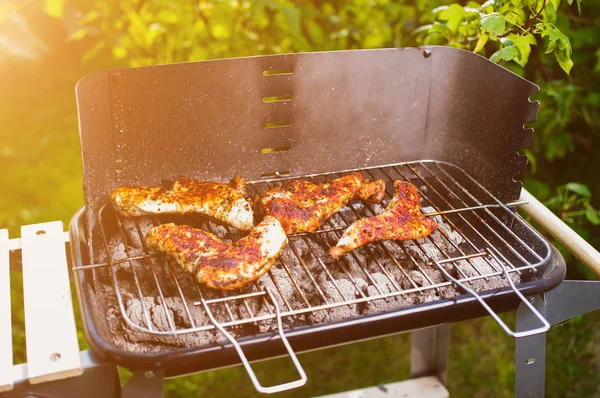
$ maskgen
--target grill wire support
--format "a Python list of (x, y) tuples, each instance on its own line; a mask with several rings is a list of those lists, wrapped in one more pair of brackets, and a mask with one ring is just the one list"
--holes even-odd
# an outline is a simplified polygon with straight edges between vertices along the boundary
[[(336, 261), (354, 287), (357, 298), (346, 297), (331, 274), (323, 259), (315, 251), (316, 239), (321, 239), (327, 249), (331, 232), (338, 237), (351, 221), (348, 216), (357, 217), (377, 214), (370, 204), (364, 206), (364, 215), (360, 215), (351, 204), (347, 216), (340, 215), (338, 220), (343, 226), (339, 227), (327, 221), (322, 229), (310, 234), (290, 234), (290, 248), (321, 299), (321, 303), (309, 302), (306, 296), (308, 292), (299, 286), (289, 265), (281, 258), (281, 263), (294, 287), (294, 292), (303, 300), (296, 305), (290, 304), (282, 292), (278, 281), (270, 270), (269, 275), (286, 308), (280, 312), (279, 317), (290, 317), (346, 306), (355, 305), (433, 290), (439, 295), (440, 289), (454, 285), (461, 288), (467, 284), (493, 277), (506, 277), (507, 273), (520, 275), (527, 270), (534, 269), (548, 259), (550, 251), (548, 244), (527, 224), (509, 208), (523, 202), (502, 203), (462, 170), (453, 165), (434, 161), (418, 161), (362, 170), (372, 177), (383, 178), (390, 183), (397, 179), (409, 180), (418, 186), (425, 206), (431, 206), (434, 210), (426, 215), (438, 217), (464, 240), (464, 247), (453, 243), (447, 233), (440, 229), (441, 238), (455, 253), (450, 253), (430, 236), (413, 244), (411, 252), (404, 242), (390, 241), (406, 258), (400, 261), (389, 251), (389, 247), (381, 242), (361, 248), (377, 263), (378, 271), (368, 270), (367, 265), (353, 252), (348, 254), (362, 270), (362, 277), (376, 289), (377, 294), (366, 295), (357, 284), (344, 259)], [(124, 219), (116, 215), (117, 234), (126, 252), (125, 258), (114, 258), (110, 253), (109, 235), (101, 229), (108, 261), (73, 268), (73, 270), (83, 272), (103, 267), (109, 267), (120, 310), (126, 323), (133, 329), (156, 335), (178, 335), (215, 329), (214, 324), (198, 325), (187, 308), (186, 299), (178, 288), (191, 327), (177, 327), (165, 305), (163, 282), (158, 278), (152, 260), (161, 258), (162, 254), (148, 251), (144, 243), (138, 219), (133, 219), (133, 229), (139, 235), (134, 239), (141, 242), (142, 252), (133, 253), (130, 245), (132, 238), (125, 233)], [(159, 295), (161, 304), (167, 316), (168, 330), (161, 330), (152, 326), (134, 264), (149, 269)], [(226, 327), (277, 319), (277, 314), (251, 314), (235, 319), (228, 305), (240, 299), (248, 309), (245, 299), (265, 295), (265, 289), (255, 284), (252, 293), (232, 295), (226, 294), (219, 299), (205, 300), (209, 303), (219, 301), (226, 307), (229, 319), (217, 321), (221, 326)], [(122, 285), (117, 276), (116, 265), (126, 264), (135, 282), (134, 294), (140, 300), (144, 325), (134, 322), (127, 314)], [(317, 264), (337, 290), (341, 301), (325, 295), (305, 261)], [(409, 284), (411, 288), (401, 288), (390, 273), (372, 253), (377, 246), (386, 254), (381, 260), (387, 259), (395, 270), (400, 272)], [(511, 229), (518, 223), (537, 240), (541, 249), (534, 250)], [(438, 267), (446, 280), (435, 282), (427, 274), (427, 264)], [(381, 282), (373, 279), (371, 272), (381, 272), (392, 287), (384, 291)], [(302, 243), (310, 250), (310, 260), (303, 260), (297, 245)], [(440, 264), (450, 263), (459, 275), (458, 279), (452, 276)], [(269, 188), (276, 180), (267, 180), (248, 184), (257, 192), (256, 186), (262, 184)], [(474, 262), (477, 258), (481, 258), (489, 269), (483, 273)], [(440, 259), (436, 260), (425, 248), (425, 244), (434, 247)], [(337, 176), (349, 171), (330, 173), (317, 176), (304, 176), (310, 179), (318, 177)], [(414, 281), (410, 269), (419, 271), (424, 281)], [(481, 194), (475, 194), (463, 185), (467, 181)], [(179, 286), (178, 279), (169, 263), (171, 279)], [(466, 265), (462, 269), (453, 265), (461, 261)], [(229, 241), (233, 239), (230, 228), (226, 228)], [(105, 206), (101, 212), (100, 220), (109, 209)], [(153, 226), (161, 222), (153, 216)], [(491, 256), (488, 247), (493, 247), (495, 255)], [(446, 196), (455, 198), (455, 205)], [(509, 221), (503, 221), (498, 217), (507, 217)], [(202, 305), (196, 298), (194, 305)], [(469, 276), (464, 273), (464, 269), (469, 269)], [(198, 296), (202, 296), (202, 291), (198, 288)], [(213, 228), (207, 223), (207, 231)], [(519, 290), (512, 284), (513, 291)], [(480, 296), (475, 296), (481, 304)]]
[[(502, 266), (505, 277), (514, 293), (518, 296), (521, 301), (542, 324), (542, 326), (519, 332), (517, 331), (513, 331), (502, 321), (498, 315), (483, 299), (479, 294), (465, 284), (450, 275), (441, 265), (442, 262), (436, 261), (435, 263), (444, 276), (452, 281), (461, 288), (477, 299), (477, 300), (486, 310), (506, 333), (512, 337), (518, 338), (530, 336), (548, 331), (550, 328), (550, 324), (544, 317), (522, 294), (516, 287), (509, 274), (506, 268)], [(497, 261), (499, 260), (490, 248), (488, 250), (488, 254)]]
[(240, 359), (257, 391), (266, 394), (276, 393), (292, 389), (303, 386), (307, 380), (306, 374), (299, 362), (296, 355), (284, 334), (280, 311), (278, 303), (270, 289), (266, 287), (266, 291), (275, 309), (275, 313), (277, 322), (277, 331), (300, 377), (298, 380), (270, 387), (265, 387), (260, 384), (253, 370), (240, 345), (232, 335), (216, 320), (206, 301), (202, 296), (201, 302), (211, 322), (227, 339), (234, 347)]

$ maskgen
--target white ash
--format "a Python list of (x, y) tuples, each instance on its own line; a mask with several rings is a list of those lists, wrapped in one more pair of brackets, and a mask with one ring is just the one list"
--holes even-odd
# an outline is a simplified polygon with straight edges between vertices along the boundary
[[(386, 311), (407, 306), (413, 304), (413, 297), (406, 295), (401, 296), (396, 296), (362, 303), (361, 314), (368, 314)], [(381, 273), (373, 273), (372, 277), (378, 286), (372, 285), (364, 287), (364, 293), (370, 297), (374, 297), (402, 290), (400, 286), (396, 287), (387, 276)]]
[[(192, 304), (199, 299), (198, 288), (209, 299), (270, 289), (282, 312), (293, 310), (306, 308), (307, 304), (297, 290), (302, 291), (311, 306), (325, 305), (315, 283), (331, 303), (339, 303), (363, 296), (374, 297), (402, 290), (419, 288), (419, 291), (357, 304), (345, 305), (292, 317), (281, 318), (285, 329), (308, 323), (332, 322), (369, 314), (400, 309), (412, 305), (444, 299), (450, 299), (466, 293), (453, 284), (436, 288), (426, 287), (448, 281), (433, 262), (476, 252), (465, 239), (439, 216), (434, 216), (439, 228), (427, 238), (404, 242), (388, 241), (370, 244), (336, 260), (327, 255), (328, 248), (336, 243), (343, 231), (292, 237), (276, 265), (256, 282), (236, 292), (223, 293), (197, 286), (193, 278), (174, 265), (168, 267), (164, 256), (154, 256), (150, 259), (132, 261), (141, 284), (144, 301), (149, 308), (151, 319), (157, 330), (170, 330), (165, 318), (167, 313), (175, 320), (178, 329), (189, 327), (177, 286), (172, 276), (174, 272), (197, 324), (210, 324), (203, 307)], [(172, 347), (188, 347), (227, 341), (219, 333), (213, 331), (172, 336), (157, 336), (137, 331), (126, 326), (116, 304), (112, 277), (99, 280), (112, 292), (104, 295), (109, 307), (109, 322), (115, 343), (129, 350), (160, 350)], [(232, 299), (227, 302), (229, 312), (223, 303), (211, 304), (210, 309), (219, 322), (246, 319), (252, 314), (257, 317), (273, 314), (273, 308), (267, 295), (240, 300)], [(121, 291), (128, 291), (131, 295), (125, 295), (128, 315), (140, 325), (146, 325), (129, 261), (115, 265)], [(495, 272), (501, 268), (490, 259), (476, 257), (469, 260), (440, 265), (455, 278), (468, 277)], [(130, 256), (145, 254), (139, 232), (143, 235), (154, 225), (150, 219), (137, 219), (139, 229), (130, 219), (123, 222)], [(227, 328), (235, 337), (275, 331), (277, 327), (274, 319)], [(468, 283), (478, 292), (507, 286), (507, 281), (501, 276), (493, 276)], [(344, 228), (356, 219), (356, 213), (347, 209), (343, 217), (336, 215), (323, 225), (321, 229)], [(110, 254), (112, 262), (128, 257), (123, 240), (118, 233), (110, 239)], [(244, 234), (211, 222), (206, 230), (226, 240), (239, 238)], [(355, 208), (360, 217), (382, 213), (384, 205), (366, 206), (360, 204)], [(160, 299), (154, 276), (159, 280), (168, 310), (166, 314)], [(519, 275), (511, 274), (515, 283), (519, 284)], [(436, 211), (431, 207), (424, 207), (424, 212)], [(97, 272), (106, 272), (107, 266)], [(395, 284), (390, 281), (386, 273), (394, 280)]]
[[(340, 320), (352, 318), (358, 315), (358, 309), (356, 304), (351, 304), (332, 308), (325, 311), (316, 311), (307, 316), (310, 323), (315, 323), (332, 322)], [(344, 296), (350, 300), (356, 298), (356, 290), (351, 282), (347, 280), (339, 280), (336, 287), (332, 282), (326, 281), (321, 284), (321, 289), (325, 295), (329, 298), (331, 302), (344, 302)], [(339, 286), (340, 291), (337, 290)], [(342, 292), (343, 296), (339, 293)]]
[(259, 286), (264, 290), (269, 289), (277, 301), (280, 311), (285, 311), (289, 310), (282, 296), (289, 302), (297, 303), (302, 298), (295, 299), (296, 291), (289, 276), (285, 270), (273, 267), (270, 272), (276, 280), (277, 284), (274, 283), (273, 278), (271, 278), (269, 274), (266, 274), (257, 281)]

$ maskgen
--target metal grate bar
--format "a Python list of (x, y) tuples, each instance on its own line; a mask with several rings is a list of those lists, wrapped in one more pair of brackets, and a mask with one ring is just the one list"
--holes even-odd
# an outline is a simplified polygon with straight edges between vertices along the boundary
[[(292, 250), (294, 254), (299, 261), (304, 270), (311, 280), (316, 290), (324, 302), (327, 303), (328, 299), (322, 291), (311, 272), (309, 270), (305, 262), (301, 257), (291, 238), (288, 238), (289, 246)], [(251, 188), (255, 195), (259, 194), (256, 188), (256, 186), (252, 185)], [(305, 301), (309, 307), (311, 306), (306, 299)]]
[[(451, 210), (444, 212), (437, 212), (441, 215), (445, 222), (451, 226), (453, 230), (458, 232), (461, 237), (476, 251), (480, 251), (472, 242), (452, 221), (448, 214), (454, 210), (458, 211), (464, 209), (456, 209), (444, 198), (440, 194), (440, 197)], [(450, 243), (455, 250), (464, 255), (465, 253), (458, 245), (453, 242), (444, 230), (440, 228), (438, 232), (442, 234), (446, 241)], [(426, 190), (422, 189), (419, 189), (421, 196), (428, 202), (430, 206), (435, 207), (433, 201), (427, 194)], [(418, 174), (417, 175), (418, 178), (437, 194), (439, 194), (434, 187)], [(401, 171), (399, 167), (394, 167), (393, 169), (402, 176), (403, 179), (407, 179), (406, 175)], [(485, 258), (486, 262), (494, 269), (498, 268)], [(469, 264), (481, 275), (481, 273), (469, 260)], [(393, 179), (383, 170), (382, 171), (389, 179)], [(463, 219), (465, 218), (461, 215), (458, 215)], [(449, 256), (445, 253), (448, 258)]]
[[(429, 235), (427, 238), (438, 250), (441, 254), (447, 258), (451, 257), (444, 249), (440, 248), (438, 244)], [(414, 242), (424, 254), (432, 261), (434, 260), (423, 248), (420, 242), (418, 240)], [(463, 277), (467, 277), (460, 269), (456, 269), (461, 275)], [(386, 191), (389, 195), (393, 197), (394, 193), (390, 193), (389, 188), (388, 190), (386, 186)], [(456, 246), (449, 238), (448, 241), (451, 245)], [(374, 215), (375, 213), (369, 204), (369, 208)], [(386, 176), (388, 175), (382, 170), (380, 171)], [(423, 192), (420, 192), (420, 195), (423, 196)], [(369, 172), (370, 175), (373, 176), (373, 174)], [(443, 229), (438, 231), (443, 232)], [(390, 181), (394, 181), (391, 178)]]
[[(415, 171), (415, 175), (429, 187), (446, 205), (452, 209), (455, 207), (432, 185), (423, 177), (419, 173)], [(459, 213), (458, 215), (462, 221), (466, 223), (475, 234), (484, 241), (487, 246), (492, 246), (488, 239), (470, 222), (468, 220), (464, 215)], [(480, 250), (466, 236), (460, 228), (456, 228), (456, 225), (450, 221), (448, 217), (445, 217), (454, 229), (460, 233), (476, 250)], [(513, 268), (516, 268), (507, 258), (500, 253), (504, 261), (508, 264)], [(393, 167), (400, 175), (405, 176), (402, 172), (399, 167)], [(491, 262), (486, 259), (486, 262), (495, 269), (497, 269), (497, 267), (491, 264)], [(477, 217), (479, 216), (473, 211), (472, 213)], [(465, 205), (467, 204), (461, 201)]]
[[(542, 261), (544, 259), (536, 253), (518, 236), (512, 231), (488, 209), (485, 207), (484, 211), (502, 228), (525, 249), (534, 255), (538, 261)], [(526, 266), (531, 264), (524, 257), (493, 228), (486, 223), (478, 214), (474, 212), (475, 217), (482, 222), (486, 229), (499, 239), (504, 245), (506, 247), (522, 261)], [(479, 205), (482, 203), (448, 173), (438, 165), (435, 166), (444, 173), (444, 175), (473, 200)], [(429, 174), (446, 189), (454, 194), (463, 205), (467, 205), (450, 187), (426, 166), (422, 164)], [(494, 249), (497, 253), (503, 257), (503, 260), (508, 261), (495, 246), (490, 244), (490, 247)], [(506, 209), (507, 212), (511, 213), (510, 210)], [(509, 215), (514, 217), (514, 213)], [(479, 183), (480, 188), (484, 189)], [(495, 199), (487, 192), (490, 195), (491, 199)], [(548, 248), (548, 257), (549, 255), (549, 246)]]
[[(345, 306), (351, 308), (359, 304), (430, 291), (436, 292), (439, 299), (443, 297), (441, 288), (464, 286), (473, 282), (520, 272), (524, 269), (539, 266), (549, 255), (550, 248), (543, 239), (518, 216), (508, 209), (509, 204), (502, 204), (461, 170), (454, 168), (467, 177), (456, 178), (443, 168), (452, 166), (430, 161), (420, 161), (361, 170), (365, 175), (386, 180), (386, 200), (390, 200), (394, 193), (391, 189), (395, 173), (403, 180), (418, 181), (423, 202), (435, 210), (429, 215), (439, 217), (450, 230), (459, 234), (463, 241), (454, 241), (444, 229), (438, 228), (439, 236), (429, 236), (421, 240), (408, 242), (395, 241), (379, 242), (364, 246), (337, 260), (322, 255), (342, 236), (342, 232), (356, 219), (378, 213), (371, 204), (354, 201), (324, 223), (322, 228), (315, 232), (289, 235), (285, 255), (279, 258), (274, 267), (282, 267), (290, 283), (285, 288), (272, 268), (268, 274), (274, 286), (270, 294), (285, 306), (277, 315), (267, 300), (266, 289), (256, 282), (236, 293), (215, 292), (195, 284), (196, 293), (190, 298), (187, 290), (182, 289), (177, 272), (163, 254), (149, 252), (143, 240), (143, 230), (138, 219), (134, 219), (136, 238), (129, 237), (124, 228), (124, 220), (115, 212), (116, 234), (124, 244), (126, 258), (113, 258), (107, 226), (110, 220), (102, 217), (111, 207), (102, 207), (100, 216), (103, 244), (108, 261), (79, 267), (78, 272), (93, 272), (100, 267), (110, 267), (119, 307), (127, 324), (133, 328), (157, 335), (172, 335), (213, 330), (216, 324), (200, 325), (194, 320), (187, 301), (193, 302), (195, 306), (211, 305), (223, 307), (226, 311), (221, 314), (213, 311), (212, 315), (219, 326), (226, 327), (315, 313)], [(145, 304), (140, 277), (133, 262), (151, 271), (144, 282), (155, 286), (169, 324), (169, 330), (158, 330), (152, 322), (149, 309)], [(164, 261), (175, 286), (171, 291), (181, 298), (190, 327), (178, 325), (174, 317), (170, 315), (165, 299), (167, 290), (161, 285), (161, 276), (155, 269), (155, 261)], [(137, 324), (128, 317), (122, 295), (127, 294), (140, 299), (145, 324)], [(234, 241), (238, 235), (225, 225), (224, 236), (201, 217), (185, 219), (229, 242)], [(124, 262), (128, 262), (133, 281), (132, 291), (125, 291), (126, 284), (119, 283), (115, 266)], [(517, 233), (507, 226), (517, 222), (533, 233), (537, 246), (528, 247)], [(437, 269), (448, 263), (465, 263), (472, 269), (472, 276), (464, 272), (470, 268), (453, 267), (458, 277), (447, 278), (445, 268), (439, 276)], [(270, 188), (280, 179), (248, 183), (252, 192), (258, 193)], [(334, 172), (318, 175), (304, 176), (318, 183), (324, 179), (342, 175), (347, 172)], [(133, 253), (129, 239), (139, 240), (144, 254)], [(255, 312), (247, 301), (261, 300), (265, 311)], [(506, 237), (499, 233), (486, 222), (484, 215), (507, 232)], [(495, 208), (503, 208), (509, 221), (504, 222), (491, 211)], [(509, 260), (508, 252), (525, 265), (514, 264)], [(473, 183), (473, 192), (464, 186), (463, 178)], [(479, 268), (476, 258), (480, 258), (490, 269)], [(477, 205), (471, 206), (463, 199), (464, 194)], [(158, 225), (162, 218), (152, 217), (152, 225)], [(453, 195), (452, 200), (442, 194), (443, 189)], [(355, 292), (352, 297), (347, 290), (351, 285)], [(341, 283), (342, 279), (350, 283), (343, 288)], [(373, 288), (367, 293), (364, 283)], [(530, 255), (539, 261), (527, 261)], [(423, 277), (417, 279), (416, 270)], [(374, 273), (382, 274), (376, 280)], [(326, 281), (331, 287), (325, 288)]]

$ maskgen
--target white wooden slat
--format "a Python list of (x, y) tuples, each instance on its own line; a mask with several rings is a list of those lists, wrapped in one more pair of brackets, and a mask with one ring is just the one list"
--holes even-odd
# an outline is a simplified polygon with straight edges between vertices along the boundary
[(25, 326), (29, 382), (33, 384), (56, 380), (78, 375), (82, 373), (71, 295), (62, 221), (23, 226), (21, 232)]
[(8, 231), (5, 229), (0, 230), (0, 392), (11, 390), (13, 387), (12, 371), (13, 363), (12, 340), (11, 307), (10, 284), (10, 271), (8, 241)]
[(449, 392), (436, 376), (428, 376), (420, 378), (411, 379), (400, 382), (384, 384), (375, 387), (371, 387), (323, 396), (318, 398), (393, 398), (397, 397), (414, 398), (449, 398)]
[[(8, 248), (10, 251), (15, 250), (21, 249), (22, 245), (21, 242), (21, 238), (12, 238), (14, 239), (9, 239), (8, 244)], [(69, 231), (64, 231), (63, 236), (64, 242), (69, 242), (70, 238)]]

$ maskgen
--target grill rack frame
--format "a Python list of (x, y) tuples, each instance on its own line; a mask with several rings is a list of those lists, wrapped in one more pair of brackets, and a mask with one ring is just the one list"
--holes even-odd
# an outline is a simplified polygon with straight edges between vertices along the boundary
[[(458, 170), (470, 179), (480, 189), (492, 199), (492, 203), (477, 203), (473, 206), (467, 206), (463, 208), (454, 208), (450, 202), (445, 203), (451, 208), (444, 210), (437, 208), (429, 198), (427, 193), (421, 192), (422, 197), (427, 203), (423, 206), (432, 205), (437, 211), (431, 214), (443, 217), (445, 222), (454, 226), (449, 219), (449, 214), (455, 214), (468, 223), (463, 216), (463, 212), (470, 212), (502, 240), (505, 240), (485, 223), (478, 212), (482, 212), (493, 219), (498, 223), (504, 225), (500, 219), (490, 209), (500, 210), (512, 220), (511, 229), (515, 221), (539, 239), (539, 243), (546, 251), (543, 257), (538, 255), (538, 261), (531, 263), (527, 262), (520, 266), (516, 266), (509, 261), (507, 261), (511, 266), (509, 270), (495, 268), (495, 273), (459, 279), (462, 283), (489, 277), (512, 273), (522, 273), (528, 270), (536, 270), (538, 279), (528, 282), (523, 282), (518, 286), (522, 293), (529, 294), (545, 291), (557, 285), (564, 277), (564, 262), (560, 256), (537, 231), (530, 226), (510, 208), (520, 203), (503, 203), (491, 195), (491, 193), (459, 167), (446, 162), (439, 162), (428, 160), (423, 161), (407, 162), (384, 166), (319, 174), (292, 178), (308, 178), (334, 176), (353, 171), (362, 171), (372, 175), (373, 170), (381, 170), (387, 167), (391, 167), (404, 177), (408, 177), (397, 168), (408, 167), (422, 182), (427, 183), (413, 166), (422, 167), (429, 171), (426, 165), (432, 165), (442, 170), (442, 166)], [(310, 325), (303, 327), (297, 327), (285, 331), (292, 341), (297, 332), (306, 334), (307, 328), (324, 331), (333, 328), (352, 325), (361, 330), (363, 322), (369, 322), (373, 321), (386, 322), (392, 317), (399, 317), (403, 315), (408, 318), (414, 318), (423, 320), (422, 316), (427, 314), (422, 312), (433, 307), (446, 308), (450, 305), (459, 308), (474, 302), (476, 298), (466, 295), (450, 299), (443, 299), (389, 311), (383, 313), (367, 315), (361, 315), (356, 318), (318, 325)], [(356, 303), (378, 300), (386, 300), (390, 297), (413, 292), (434, 289), (454, 284), (450, 279), (445, 282), (419, 287), (412, 289), (388, 293), (373, 297), (363, 297), (353, 300), (308, 308), (298, 311), (282, 311), (281, 316), (292, 316), (304, 313), (318, 311), (340, 306), (358, 304)], [(131, 263), (135, 261), (141, 261), (154, 255), (147, 252), (143, 256), (129, 256), (116, 262), (109, 262), (105, 264), (90, 264), (84, 265), (81, 261), (81, 256), (74, 257), (80, 260), (74, 268), (77, 279), (85, 280), (84, 275), (90, 272), (95, 268), (110, 266), (116, 290), (119, 293), (118, 280), (113, 266), (121, 262), (128, 262), (135, 276), (135, 269)], [(485, 300), (500, 313), (514, 306), (516, 294), (508, 287), (501, 289), (496, 289), (480, 293), (480, 298)], [(175, 330), (173, 326), (174, 321), (169, 322), (171, 331), (154, 331), (148, 328), (140, 327), (127, 318), (121, 295), (117, 294), (123, 315), (130, 326), (139, 330), (156, 334), (164, 334), (171, 335), (204, 331), (215, 329), (215, 325), (200, 326), (193, 329)], [(438, 267), (443, 273), (442, 264), (465, 260), (469, 261), (470, 258), (486, 256), (490, 254), (498, 260), (498, 255), (506, 260), (502, 253), (492, 245), (485, 251), (480, 250), (476, 253), (464, 255), (452, 258), (442, 250), (446, 258), (440, 261), (430, 261), (429, 265)], [(94, 326), (90, 324), (94, 321), (89, 319), (89, 311), (83, 310), (86, 318), (86, 331), (89, 335), (88, 340), (99, 344), (91, 344), (104, 353), (115, 353), (115, 347), (103, 339), (99, 339)], [(244, 300), (248, 298), (262, 296), (264, 302), (269, 307), (264, 291), (228, 297), (222, 297), (210, 300), (205, 299), (200, 289), (198, 289), (200, 300), (194, 303), (195, 305), (224, 303), (226, 307), (228, 301), (239, 300)], [(141, 363), (148, 365), (148, 359), (176, 355), (176, 353), (144, 354), (146, 360), (140, 361), (140, 354), (133, 354), (128, 355), (118, 355), (119, 360), (132, 359), (132, 361), (126, 361), (129, 365), (135, 367)], [(277, 318), (273, 310), (268, 316), (258, 317), (253, 317), (238, 322), (234, 321), (230, 311), (227, 311), (233, 320), (219, 324), (224, 327)], [(267, 340), (274, 341), (278, 338), (272, 338), (273, 332), (239, 339), (239, 342), (244, 345), (251, 341), (255, 343), (262, 341), (265, 345), (265, 336), (272, 335)], [(457, 317), (456, 311), (448, 311), (447, 315), (454, 313), (448, 320), (455, 320), (471, 318), (482, 311), (475, 311), (471, 308), (473, 312), (471, 316), (464, 313)], [(331, 226), (318, 231), (312, 234), (321, 234), (336, 233), (346, 227), (340, 227), (336, 228)], [(81, 214), (74, 216), (71, 231), (77, 236), (78, 227), (73, 228), (74, 225), (80, 225)], [(397, 324), (393, 329), (402, 329), (406, 330), (415, 327), (420, 327), (424, 326), (422, 322), (416, 322), (412, 325), (404, 325), (399, 328)], [(249, 182), (249, 185), (262, 183), (273, 184), (284, 179), (272, 179), (268, 180)], [(85, 294), (81, 288), (82, 283), (77, 284), (79, 294), (84, 307), (86, 306)], [(264, 353), (258, 354), (251, 349), (248, 353), (249, 358), (264, 357)], [(296, 234), (290, 237), (290, 242), (294, 239), (305, 239), (306, 234)], [(465, 188), (463, 193), (467, 193), (471, 199), (477, 202), (477, 198), (471, 195), (470, 191)], [(177, 352), (190, 351), (197, 353), (198, 349), (178, 349)], [(461, 234), (473, 248), (477, 247), (461, 232)], [(407, 256), (414, 262), (415, 260), (407, 250), (403, 249)], [(272, 347), (268, 352), (281, 352), (279, 348)], [(122, 224), (119, 224), (123, 239), (126, 239)], [(153, 274), (160, 292), (160, 285), (153, 269)], [(535, 254), (532, 248), (521, 241), (524, 247), (529, 248), (531, 252)], [(199, 347), (200, 351), (207, 352), (206, 347)], [(137, 285), (141, 297), (143, 297), (138, 281)], [(225, 360), (226, 355), (221, 357), (226, 362), (230, 362), (231, 358)], [(75, 250), (81, 249), (78, 244), (73, 246)], [(421, 270), (419, 263), (415, 261), (415, 266)], [(462, 187), (460, 183), (453, 179), (458, 187)], [(435, 187), (428, 183), (430, 188), (435, 192)], [(193, 321), (188, 308), (185, 309), (187, 313)], [(318, 290), (318, 285), (313, 278), (314, 285)], [(422, 275), (427, 279), (427, 274), (421, 271)], [(166, 305), (163, 298), (162, 303), (166, 311)], [(426, 254), (422, 247), (417, 243), (422, 252)], [(446, 317), (442, 316), (438, 320), (443, 321)], [(136, 222), (136, 227), (139, 232), (139, 223)], [(287, 275), (292, 275), (286, 267)], [(304, 300), (307, 305), (308, 301), (304, 296)], [(492, 262), (486, 260), (491, 267)], [(373, 281), (373, 285), (377, 287), (377, 283)], [(276, 279), (272, 278), (277, 287)], [(322, 264), (325, 271), (328, 268)], [(300, 291), (298, 287), (294, 282), (296, 289)], [(467, 202), (461, 200), (465, 206)], [(509, 228), (505, 226), (506, 230), (510, 232)], [(461, 229), (454, 227), (454, 231)], [(329, 275), (332, 281), (336, 280)], [(323, 292), (319, 291), (320, 295), (323, 296)], [(462, 253), (461, 248), (456, 248)], [(164, 297), (161, 290), (160, 296)], [(246, 303), (246, 308), (251, 312)], [(137, 275), (133, 278), (137, 281)], [(145, 309), (147, 322), (147, 310)], [(378, 333), (366, 333), (372, 335)], [(181, 371), (175, 371), (177, 375)], [(351, 206), (353, 212), (358, 216)], [(178, 287), (180, 293), (182, 288)], [(375, 245), (382, 245), (380, 242)], [(338, 289), (343, 298), (342, 292)], [(481, 236), (484, 240), (486, 236)], [(285, 303), (290, 308), (289, 303)], [(426, 324), (431, 325), (431, 321)], [(221, 348), (227, 351), (225, 347)], [(403, 178), (409, 180), (411, 178)], [(371, 250), (367, 248), (363, 250)], [(231, 347), (227, 348), (231, 351)], [(403, 268), (397, 263), (400, 268)]]

